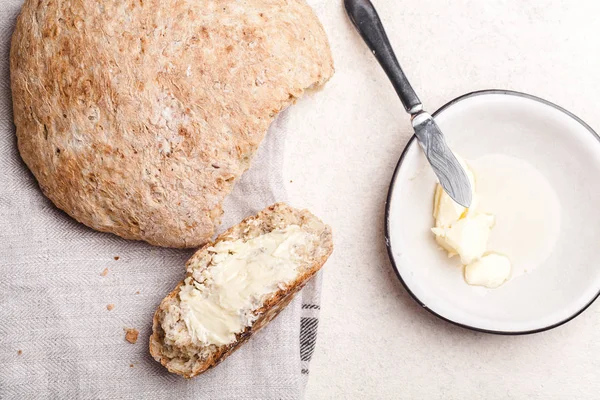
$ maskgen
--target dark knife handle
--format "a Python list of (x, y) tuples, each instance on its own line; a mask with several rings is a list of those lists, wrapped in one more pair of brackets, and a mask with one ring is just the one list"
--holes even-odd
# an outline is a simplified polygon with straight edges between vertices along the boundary
[(345, 7), (350, 19), (366, 43), (377, 59), (391, 81), (407, 112), (412, 115), (422, 110), (422, 105), (419, 99), (401, 68), (388, 39), (379, 17), (372, 3), (368, 0), (345, 0)]

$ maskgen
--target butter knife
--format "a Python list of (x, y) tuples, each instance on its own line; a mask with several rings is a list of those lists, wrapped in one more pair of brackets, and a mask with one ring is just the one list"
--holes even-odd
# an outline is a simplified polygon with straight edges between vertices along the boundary
[(453, 200), (464, 207), (469, 207), (472, 199), (471, 187), (466, 173), (446, 142), (443, 134), (431, 115), (423, 110), (422, 104), (401, 68), (388, 39), (376, 10), (369, 0), (345, 0), (345, 7), (348, 15), (353, 24), (371, 50), (391, 81), (407, 113), (411, 114), (411, 122), (418, 142), (442, 187)]

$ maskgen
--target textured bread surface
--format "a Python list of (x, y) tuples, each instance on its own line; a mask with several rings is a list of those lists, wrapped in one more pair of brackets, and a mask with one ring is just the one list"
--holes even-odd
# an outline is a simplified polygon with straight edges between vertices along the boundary
[(249, 240), (277, 229), (283, 229), (291, 225), (299, 225), (303, 231), (314, 235), (311, 251), (302, 253), (302, 263), (298, 269), (296, 278), (282, 289), (263, 299), (262, 306), (254, 312), (258, 317), (254, 323), (236, 336), (236, 342), (227, 345), (219, 346), (213, 344), (207, 345), (195, 343), (182, 318), (179, 295), (183, 281), (162, 301), (154, 316), (152, 333), (149, 346), (151, 355), (171, 372), (189, 378), (197, 375), (218, 364), (247, 340), (254, 333), (266, 325), (291, 301), (293, 297), (322, 266), (333, 250), (333, 246), (331, 229), (308, 211), (294, 209), (282, 203), (276, 203), (253, 217), (248, 218), (219, 236), (214, 243), (208, 244), (192, 256), (186, 265), (188, 277), (200, 276), (201, 272), (210, 264), (211, 255), (206, 249), (221, 241)]
[(14, 114), (19, 149), (23, 159), (36, 177), (43, 192), (58, 207), (89, 227), (157, 245), (172, 247), (197, 247), (210, 239), (222, 213), (221, 204), (236, 180), (249, 166), (253, 155), (277, 113), (300, 97), (306, 89), (323, 85), (333, 74), (332, 58), (324, 30), (311, 8), (302, 0), (157, 0), (123, 1), (68, 0), (58, 1), (26, 0), (13, 33), (10, 61)]

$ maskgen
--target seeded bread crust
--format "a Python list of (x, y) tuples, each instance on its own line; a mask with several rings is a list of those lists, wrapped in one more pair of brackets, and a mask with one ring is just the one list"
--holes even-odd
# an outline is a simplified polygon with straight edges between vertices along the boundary
[(186, 263), (187, 277), (192, 277), (202, 271), (211, 260), (207, 249), (218, 242), (242, 239), (246, 241), (277, 229), (282, 229), (290, 225), (298, 225), (307, 232), (315, 235), (317, 244), (311, 254), (303, 254), (302, 259), (306, 261), (296, 279), (286, 287), (264, 300), (262, 307), (254, 313), (260, 316), (251, 326), (236, 336), (236, 342), (222, 346), (211, 345), (201, 346), (194, 344), (181, 317), (178, 296), (183, 281), (162, 301), (154, 316), (152, 333), (149, 346), (151, 355), (171, 372), (189, 378), (193, 377), (215, 366), (222, 361), (255, 333), (277, 316), (281, 310), (290, 303), (294, 296), (323, 265), (333, 250), (333, 245), (331, 229), (308, 211), (295, 209), (282, 203), (276, 203), (252, 217), (246, 219), (221, 235), (212, 243), (205, 245)]
[(306, 89), (323, 85), (333, 75), (333, 62), (326, 35), (317, 17), (304, 0), (157, 0), (123, 1), (71, 0), (55, 1), (25, 0), (12, 39), (10, 63), (14, 115), (19, 151), (47, 197), (59, 208), (91, 228), (165, 247), (197, 247), (210, 240), (222, 214), (221, 203), (248, 165), (276, 114), (302, 96)]

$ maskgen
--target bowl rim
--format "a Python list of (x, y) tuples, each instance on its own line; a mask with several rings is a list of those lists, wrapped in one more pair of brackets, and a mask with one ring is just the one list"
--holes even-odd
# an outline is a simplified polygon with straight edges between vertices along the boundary
[[(410, 288), (404, 280), (397, 266), (392, 250), (392, 244), (390, 238), (390, 226), (389, 222), (390, 202), (395, 186), (395, 182), (398, 174), (409, 148), (415, 139), (414, 134), (409, 140), (404, 148), (393, 173), (386, 198), (385, 211), (385, 240), (388, 256), (397, 277), (400, 281), (402, 285), (412, 298), (421, 306), (429, 312), (439, 318), (454, 325), (474, 331), (492, 334), (512, 336), (532, 334), (550, 330), (567, 323), (583, 313), (600, 295), (600, 290), (593, 296), (591, 300), (580, 309), (570, 316), (556, 323), (536, 329), (521, 331), (497, 330), (485, 329), (455, 321), (440, 314), (431, 309), (412, 292)], [(580, 118), (571, 112), (556, 104), (536, 96), (517, 91), (504, 89), (485, 89), (466, 93), (451, 100), (435, 111), (431, 116), (435, 117), (448, 108), (461, 101), (474, 97), (491, 94), (498, 95), (507, 95), (525, 98), (547, 105), (567, 115), (580, 124), (600, 142), (600, 137), (591, 127)]]

